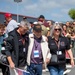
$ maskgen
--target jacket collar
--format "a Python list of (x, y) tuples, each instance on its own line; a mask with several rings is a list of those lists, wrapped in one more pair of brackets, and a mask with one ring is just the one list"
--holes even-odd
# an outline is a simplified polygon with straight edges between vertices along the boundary
[[(45, 42), (46, 40), (42, 34), (42, 38), (41, 42)], [(34, 34), (30, 34), (30, 38), (34, 39)]]

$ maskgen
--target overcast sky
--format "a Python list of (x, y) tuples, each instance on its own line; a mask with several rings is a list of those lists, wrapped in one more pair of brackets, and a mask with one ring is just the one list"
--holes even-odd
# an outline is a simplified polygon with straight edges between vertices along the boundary
[(40, 14), (41, 16), (41, 14), (45, 16), (46, 19), (50, 20), (59, 21), (57, 22), (66, 21), (73, 20), (69, 17), (68, 12), (71, 8), (75, 8), (75, 0), (22, 0), (22, 2), (18, 3), (18, 9), (19, 9), (17, 13), (17, 3), (13, 1), (15, 0), (0, 0), (0, 11), (3, 12), (8, 12), (16, 14), (18, 13), (18, 14), (34, 17), (39, 17)]

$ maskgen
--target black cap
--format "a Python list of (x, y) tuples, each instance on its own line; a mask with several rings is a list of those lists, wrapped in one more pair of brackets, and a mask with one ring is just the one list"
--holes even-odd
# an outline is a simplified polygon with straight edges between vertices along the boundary
[(36, 32), (41, 31), (42, 31), (42, 28), (40, 24), (36, 24), (35, 26), (34, 24), (33, 30), (38, 31)]
[(40, 15), (39, 18), (44, 18), (44, 19), (46, 18), (42, 15)]

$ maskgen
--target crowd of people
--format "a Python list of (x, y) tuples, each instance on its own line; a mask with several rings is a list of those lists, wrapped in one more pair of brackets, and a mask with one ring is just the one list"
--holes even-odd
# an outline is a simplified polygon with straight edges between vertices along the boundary
[[(38, 18), (38, 21), (34, 22), (28, 22), (24, 16), (23, 20), (19, 23), (18, 23), (13, 19), (11, 14), (9, 13), (4, 14), (6, 22), (3, 24), (0, 23), (0, 55), (2, 54), (6, 56), (7, 61), (6, 65), (2, 64), (2, 62), (0, 63), (0, 67), (2, 70), (3, 75), (11, 75), (11, 71), (12, 69), (15, 73), (16, 72), (15, 67), (18, 68), (23, 69), (21, 70), (26, 70), (27, 67), (27, 71), (30, 72), (30, 75), (42, 75), (42, 69), (44, 68), (48, 68), (50, 75), (63, 75), (63, 73), (66, 67), (66, 56), (67, 52), (70, 59), (70, 64), (71, 62), (72, 67), (74, 67), (74, 61), (75, 45), (74, 47), (75, 41), (75, 21), (73, 22), (71, 22), (67, 21), (66, 24), (58, 23), (54, 23), (51, 21), (46, 21), (44, 16), (42, 15), (41, 14)], [(52, 57), (54, 61), (53, 55), (58, 60), (54, 62), (52, 60)], [(7, 65), (11, 66), (10, 67), (10, 70)], [(2, 53), (2, 51), (4, 48), (5, 50)], [(1, 62), (1, 57), (0, 60)], [(4, 65), (4, 69), (3, 67)]]

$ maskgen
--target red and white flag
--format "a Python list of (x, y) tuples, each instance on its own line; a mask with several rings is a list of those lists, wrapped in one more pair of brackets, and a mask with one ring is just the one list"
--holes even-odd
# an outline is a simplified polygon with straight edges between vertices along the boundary
[(10, 75), (30, 75), (30, 73), (25, 70), (17, 69), (19, 68), (11, 69), (10, 67)]

